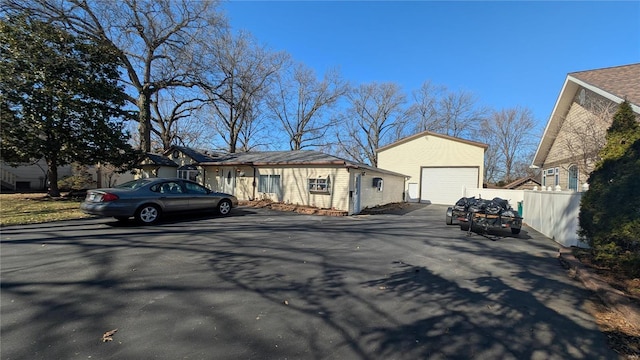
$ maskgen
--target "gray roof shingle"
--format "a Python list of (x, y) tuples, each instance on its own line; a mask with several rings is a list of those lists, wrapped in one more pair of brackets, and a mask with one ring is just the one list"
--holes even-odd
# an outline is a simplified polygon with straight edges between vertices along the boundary
[(612, 94), (620, 98), (626, 99), (631, 103), (640, 106), (640, 63), (625, 65), (570, 73), (569, 75)]
[(172, 160), (160, 154), (151, 153), (147, 153), (146, 152), (145, 157), (150, 160), (153, 164), (163, 166), (178, 167), (178, 165)]
[(165, 151), (165, 154), (168, 154), (175, 149), (180, 151), (191, 158), (198, 163), (214, 161), (222, 154), (218, 153), (205, 153), (188, 147), (178, 146), (172, 146), (169, 150)]

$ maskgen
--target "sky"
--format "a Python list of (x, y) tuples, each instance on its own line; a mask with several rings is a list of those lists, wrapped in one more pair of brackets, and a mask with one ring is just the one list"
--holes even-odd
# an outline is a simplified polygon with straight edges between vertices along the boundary
[(374, 82), (395, 82), (408, 95), (428, 80), (435, 85), (444, 85), (450, 90), (471, 92), (477, 97), (479, 105), (498, 110), (520, 106), (531, 109), (541, 132), (549, 117), (568, 73), (629, 64), (640, 62), (640, 1), (530, 1), (451, 1), (445, 2), (423, 1), (246, 1), (232, 0), (222, 4), (232, 29), (249, 31), (259, 42), (275, 51), (286, 51), (297, 61), (306, 64), (320, 75), (330, 68), (338, 68), (345, 79), (355, 85)]

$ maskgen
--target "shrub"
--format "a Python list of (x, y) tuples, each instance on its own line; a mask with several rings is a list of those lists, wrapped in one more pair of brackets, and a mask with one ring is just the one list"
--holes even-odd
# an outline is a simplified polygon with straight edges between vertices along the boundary
[(637, 185), (640, 174), (640, 127), (629, 104), (625, 101), (620, 106), (607, 133), (607, 143), (600, 153), (601, 158), (589, 178), (589, 190), (582, 196), (579, 220), (581, 229), (580, 233), (587, 241), (591, 247), (594, 257), (600, 264), (620, 270), (632, 276), (640, 276), (640, 190)]
[(84, 190), (90, 188), (94, 183), (93, 177), (87, 170), (86, 166), (76, 164), (72, 164), (72, 175), (64, 178), (58, 181), (58, 187), (61, 191), (65, 191)]

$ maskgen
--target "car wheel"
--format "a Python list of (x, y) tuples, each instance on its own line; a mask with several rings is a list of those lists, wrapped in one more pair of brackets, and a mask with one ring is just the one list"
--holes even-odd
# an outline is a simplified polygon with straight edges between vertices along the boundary
[(129, 218), (130, 217), (122, 216), (117, 216), (113, 217), (118, 221), (120, 222), (124, 222), (128, 220)]
[(463, 231), (468, 231), (469, 229), (469, 223), (467, 222), (461, 222), (460, 225), (460, 230)]
[(143, 224), (153, 224), (157, 222), (160, 218), (161, 212), (158, 206), (152, 204), (148, 204), (140, 207), (137, 211), (135, 217), (137, 221)]
[(446, 215), (446, 223), (447, 225), (451, 225), (453, 224), (452, 217), (452, 209), (450, 206), (447, 210)]
[(511, 233), (514, 234), (519, 234), (521, 230), (520, 228), (511, 228)]
[(226, 215), (230, 213), (232, 206), (230, 201), (228, 200), (221, 200), (218, 205), (217, 208), (217, 212), (222, 215)]

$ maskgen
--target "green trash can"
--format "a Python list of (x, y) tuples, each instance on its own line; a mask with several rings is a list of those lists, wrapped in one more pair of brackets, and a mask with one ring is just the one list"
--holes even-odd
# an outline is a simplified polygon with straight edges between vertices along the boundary
[(517, 210), (520, 216), (523, 217), (523, 201), (519, 201), (518, 203), (517, 201)]

